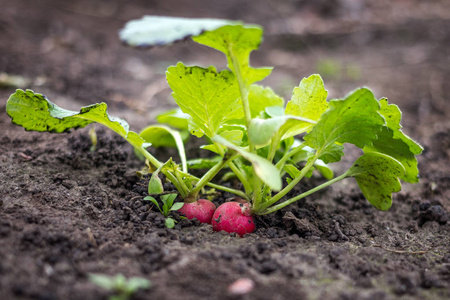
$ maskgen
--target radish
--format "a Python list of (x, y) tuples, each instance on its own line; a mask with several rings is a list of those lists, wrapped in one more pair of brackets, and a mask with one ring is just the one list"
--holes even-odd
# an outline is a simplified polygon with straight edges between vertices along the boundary
[(201, 223), (210, 223), (213, 215), (216, 208), (215, 204), (208, 200), (204, 199), (200, 199), (197, 201), (188, 203), (184, 203), (184, 205), (177, 211), (179, 212), (189, 219), (197, 218)]
[(236, 233), (242, 236), (247, 233), (252, 233), (255, 229), (255, 224), (253, 218), (251, 214), (251, 207), (250, 203), (228, 202), (219, 206), (216, 210), (213, 216), (211, 223), (215, 231), (221, 231), (223, 230), (230, 233)]

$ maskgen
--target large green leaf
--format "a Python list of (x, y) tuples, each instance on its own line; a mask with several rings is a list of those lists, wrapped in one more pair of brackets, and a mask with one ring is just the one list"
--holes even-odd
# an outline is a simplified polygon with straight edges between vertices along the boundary
[[(323, 113), (328, 109), (328, 102), (326, 101), (328, 92), (325, 90), (323, 81), (320, 75), (314, 74), (302, 80), (298, 87), (294, 88), (292, 98), (287, 104), (285, 111), (285, 115), (291, 115), (308, 119), (315, 121), (318, 121)], [(309, 131), (314, 125), (313, 124), (292, 119), (287, 121), (280, 130), (283, 135), (283, 139)]]
[(384, 126), (377, 140), (374, 141), (372, 146), (366, 146), (364, 149), (365, 152), (380, 152), (388, 155), (401, 162), (406, 171), (405, 173), (401, 178), (405, 181), (413, 183), (419, 182), (417, 160), (415, 156), (421, 153), (423, 149), (419, 144), (414, 141), (402, 132), (400, 123), (401, 119), (401, 113), (399, 109), (396, 105), (389, 105), (386, 99), (381, 99), (380, 102), (381, 108), (380, 113), (386, 118), (386, 126)]
[(107, 107), (106, 103), (101, 103), (95, 104), (81, 108), (79, 112), (67, 110), (60, 107), (53, 103), (41, 94), (35, 93), (31, 90), (18, 90), (11, 95), (7, 102), (6, 109), (8, 114), (12, 119), (13, 123), (21, 126), (30, 131), (65, 132), (74, 129), (84, 127), (89, 124), (95, 122), (99, 123), (111, 129), (128, 140), (136, 147), (141, 146), (144, 142), (136, 133), (129, 131), (129, 125), (125, 120), (115, 117), (109, 116), (107, 112)]
[(405, 170), (402, 164), (395, 159), (385, 154), (374, 152), (368, 152), (358, 158), (350, 170), (347, 172), (348, 176), (353, 176), (356, 180), (365, 198), (376, 208), (382, 210), (388, 210), (392, 204), (392, 194), (401, 190), (401, 185), (399, 178), (404, 174)]
[(370, 90), (363, 88), (355, 91), (342, 100), (333, 100), (329, 102), (329, 108), (321, 117), (319, 121), (313, 128), (310, 133), (304, 137), (305, 143), (309, 146), (317, 150), (320, 159), (327, 163), (339, 161), (343, 155), (343, 148), (342, 144), (347, 143), (353, 144), (360, 148), (371, 145), (378, 135), (385, 122), (383, 117), (378, 112), (380, 107), (378, 102)]
[(228, 25), (216, 29), (212, 31), (207, 31), (200, 35), (192, 38), (194, 41), (210, 47), (222, 52), (226, 55), (228, 62), (228, 67), (234, 72), (239, 71), (242, 75), (244, 83), (249, 86), (253, 83), (261, 80), (268, 76), (271, 72), (273, 68), (252, 68), (249, 64), (250, 53), (254, 50), (258, 49), (262, 41), (262, 37), (263, 31), (261, 27), (256, 25)]
[(235, 145), (230, 142), (219, 136), (215, 136), (212, 140), (214, 142), (222, 145), (237, 152), (244, 158), (252, 163), (253, 169), (257, 176), (273, 190), (278, 191), (281, 189), (282, 185), (281, 176), (280, 178), (279, 170), (271, 163), (268, 160), (257, 155), (249, 152)]
[(190, 115), (195, 126), (209, 137), (213, 137), (224, 123), (229, 120), (243, 118), (243, 108), (239, 96), (239, 88), (233, 74), (229, 71), (223, 71), (218, 73), (214, 67), (205, 68), (184, 66), (181, 62), (175, 66), (169, 67), (166, 74), (168, 83), (173, 91), (172, 95), (183, 112)]
[(136, 20), (132, 20), (126, 23), (124, 28), (119, 32), (120, 40), (132, 46), (140, 47), (163, 46), (192, 36), (196, 36), (206, 31), (214, 30), (226, 25), (241, 24), (240, 22), (216, 19), (194, 19), (174, 17), (152, 16), (144, 16), (143, 18)]
[(364, 153), (373, 152), (379, 152), (390, 156), (394, 158), (403, 165), (406, 171), (401, 177), (404, 181), (413, 183), (418, 182), (418, 173), (417, 160), (415, 157), (414, 153), (411, 152), (409, 145), (402, 140), (393, 138), (393, 131), (387, 127), (383, 126), (382, 130), (379, 135), (378, 139), (374, 141), (372, 146), (368, 146), (364, 147)]

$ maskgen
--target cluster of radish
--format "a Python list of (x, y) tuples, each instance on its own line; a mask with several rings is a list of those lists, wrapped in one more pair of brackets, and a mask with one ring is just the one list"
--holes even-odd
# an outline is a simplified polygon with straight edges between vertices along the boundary
[(231, 233), (236, 233), (242, 236), (247, 233), (252, 233), (255, 229), (255, 225), (253, 217), (251, 213), (251, 206), (249, 203), (233, 202), (235, 201), (225, 203), (216, 208), (215, 204), (208, 200), (204, 199), (199, 199), (198, 201), (190, 203), (185, 203), (182, 208), (178, 210), (182, 215), (189, 219), (197, 218), (202, 223), (210, 223), (215, 231), (225, 231)]

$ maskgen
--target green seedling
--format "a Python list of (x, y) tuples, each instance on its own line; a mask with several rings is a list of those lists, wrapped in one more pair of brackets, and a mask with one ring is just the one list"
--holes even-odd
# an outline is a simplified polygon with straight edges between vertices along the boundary
[(152, 202), (158, 209), (165, 218), (165, 226), (168, 228), (172, 228), (175, 226), (175, 222), (176, 222), (173, 218), (169, 217), (170, 212), (172, 211), (176, 211), (182, 208), (184, 204), (184, 203), (180, 202), (174, 203), (175, 198), (176, 200), (177, 194), (166, 194), (160, 196), (161, 201), (163, 204), (161, 207), (158, 202), (154, 197), (150, 196), (145, 197), (144, 200), (148, 200)]
[(151, 285), (149, 280), (139, 277), (134, 277), (127, 279), (121, 274), (114, 276), (110, 276), (98, 274), (89, 274), (89, 280), (93, 283), (100, 287), (113, 292), (115, 294), (108, 297), (109, 300), (128, 300), (139, 289), (148, 289)]
[[(228, 70), (218, 70), (214, 67), (188, 66), (181, 62), (167, 69), (166, 78), (174, 99), (179, 108), (159, 116), (157, 120), (160, 124), (143, 130), (140, 134), (130, 131), (126, 121), (108, 115), (106, 103), (94, 104), (83, 108), (78, 112), (62, 109), (43, 96), (30, 90), (18, 90), (8, 99), (7, 110), (14, 123), (22, 126), (27, 130), (63, 132), (95, 122), (105, 125), (126, 139), (140, 155), (146, 158), (154, 171), (149, 182), (149, 195), (165, 193), (159, 173), (174, 185), (185, 204), (196, 203), (201, 192), (207, 186), (237, 195), (240, 200), (215, 211), (211, 221), (214, 229), (244, 234), (254, 230), (253, 216), (272, 213), (313, 193), (346, 178), (354, 178), (366, 199), (377, 209), (386, 210), (392, 206), (392, 194), (401, 190), (400, 180), (413, 183), (418, 182), (418, 172), (416, 156), (422, 152), (422, 147), (401, 131), (401, 113), (397, 105), (389, 104), (386, 98), (377, 99), (368, 88), (359, 88), (341, 99), (329, 99), (321, 77), (315, 74), (301, 80), (287, 103), (270, 88), (257, 84), (271, 73), (272, 67), (255, 68), (250, 65), (250, 52), (258, 49), (262, 41), (263, 30), (260, 26), (225, 20), (173, 18), (148, 16), (138, 20), (131, 21), (120, 31), (120, 38), (126, 44), (141, 48), (167, 45), (187, 38), (223, 53), (228, 63)], [(182, 133), (187, 131), (199, 138), (204, 138), (205, 144), (201, 148), (212, 153), (213, 158), (186, 160)], [(350, 144), (361, 149), (362, 154), (347, 171), (335, 177), (329, 165), (340, 161), (344, 154), (344, 144)], [(163, 141), (165, 146), (176, 146), (180, 155), (180, 164), (173, 161), (161, 162), (146, 150), (150, 145)], [(286, 196), (303, 178), (311, 176), (317, 169), (327, 181), (310, 190), (291, 197)], [(217, 174), (226, 168), (226, 178), (237, 178), (242, 184), (242, 190), (212, 182)], [(205, 170), (204, 176), (197, 177), (188, 172), (193, 168)]]

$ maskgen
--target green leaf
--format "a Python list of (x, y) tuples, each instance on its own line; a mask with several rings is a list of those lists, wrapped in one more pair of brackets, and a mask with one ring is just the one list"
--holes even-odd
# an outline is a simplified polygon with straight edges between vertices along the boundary
[(163, 210), (166, 212), (168, 212), (173, 205), (173, 203), (175, 199), (177, 196), (178, 195), (173, 193), (171, 194), (161, 195), (161, 197), (160, 198), (163, 203), (165, 207), (165, 209), (163, 206)]
[(160, 194), (165, 191), (164, 190), (162, 182), (158, 175), (160, 173), (156, 171), (154, 172), (153, 172), (151, 177), (149, 181), (148, 188), (148, 193), (152, 195), (156, 195)]
[(298, 170), (298, 169), (295, 165), (291, 164), (285, 164), (283, 167), (284, 170), (288, 173), (291, 178), (295, 178), (300, 174), (300, 170)]
[(89, 280), (93, 283), (102, 288), (109, 290), (114, 290), (116, 287), (116, 282), (115, 278), (119, 275), (124, 276), (120, 274), (115, 277), (111, 277), (106, 275), (89, 273), (88, 276)]
[(383, 128), (379, 135), (378, 139), (374, 141), (372, 146), (368, 146), (364, 147), (364, 153), (373, 152), (377, 152), (385, 154), (390, 156), (394, 158), (403, 165), (406, 171), (405, 174), (401, 176), (401, 179), (408, 182), (414, 183), (418, 182), (418, 173), (419, 173), (416, 159), (414, 153), (411, 152), (409, 145), (402, 140), (393, 138), (393, 131), (387, 127), (383, 127)]
[(321, 160), (319, 159), (315, 161), (314, 165), (316, 168), (322, 175), (325, 179), (330, 180), (334, 177), (334, 173), (332, 169), (330, 169), (330, 167)]
[(156, 117), (157, 122), (159, 123), (166, 124), (172, 127), (176, 128), (180, 130), (188, 130), (188, 121), (190, 117), (188, 114), (182, 112), (180, 108), (175, 108), (177, 109), (170, 110), (160, 114)]
[(81, 108), (79, 112), (67, 110), (60, 107), (53, 103), (41, 94), (35, 93), (31, 90), (18, 90), (11, 95), (7, 102), (6, 109), (14, 124), (19, 125), (30, 131), (44, 131), (60, 133), (68, 131), (71, 129), (81, 128), (91, 123), (96, 122), (101, 124), (109, 128), (123, 137), (135, 147), (141, 147), (144, 142), (136, 132), (129, 131), (129, 125), (125, 120), (115, 117), (109, 116), (107, 112), (107, 107), (106, 103), (95, 104)]
[(284, 114), (284, 109), (283, 107), (275, 106), (270, 106), (265, 108), (265, 114), (270, 117), (274, 117), (283, 116)]
[(369, 152), (358, 158), (350, 170), (347, 172), (348, 176), (353, 176), (356, 180), (365, 198), (376, 208), (382, 210), (388, 210), (392, 204), (392, 194), (401, 190), (401, 184), (398, 178), (404, 174), (405, 170), (400, 162), (389, 156), (381, 153), (373, 152)]
[(387, 99), (382, 99), (380, 102), (381, 108), (380, 113), (386, 118), (386, 126), (384, 126), (377, 140), (375, 140), (372, 146), (367, 146), (364, 148), (364, 152), (380, 152), (388, 155), (394, 158), (400, 162), (406, 170), (405, 174), (400, 178), (405, 181), (415, 183), (419, 181), (417, 161), (415, 156), (421, 153), (423, 149), (422, 147), (402, 132), (400, 123), (401, 117), (401, 113), (399, 109), (396, 105), (388, 105)]
[(151, 286), (151, 282), (147, 279), (140, 277), (132, 277), (128, 279), (126, 286), (127, 293), (132, 294), (133, 294), (139, 289), (147, 289)]
[(264, 112), (266, 108), (271, 107), (280, 107), (280, 108), (284, 106), (284, 99), (279, 96), (275, 94), (271, 88), (265, 87), (258, 85), (252, 84), (249, 89), (248, 99), (250, 107), (251, 116), (254, 118), (260, 116), (261, 112)]
[(379, 101), (381, 108), (380, 113), (385, 117), (386, 121), (386, 126), (393, 131), (393, 138), (401, 140), (409, 146), (411, 152), (416, 155), (421, 154), (423, 150), (423, 147), (406, 135), (401, 131), (402, 126), (400, 124), (402, 114), (400, 110), (397, 105), (391, 104), (389, 106), (387, 99), (384, 98)]
[(205, 31), (214, 30), (223, 26), (231, 24), (240, 24), (239, 22), (215, 19), (193, 19), (173, 17), (151, 16), (144, 16), (143, 18), (136, 20), (132, 20), (126, 23), (124, 28), (119, 32), (120, 40), (132, 46), (139, 47), (147, 47), (168, 45), (174, 42), (179, 41), (191, 36), (196, 36)]
[(170, 218), (166, 218), (165, 221), (165, 226), (170, 229), (173, 228), (174, 228), (175, 224), (175, 220), (169, 217)]
[(161, 209), (157, 200), (151, 196), (147, 196), (142, 200), (147, 200), (152, 202), (154, 205), (155, 203), (155, 205), (162, 214), (164, 212)]
[(235, 145), (230, 142), (219, 136), (215, 136), (212, 140), (213, 142), (218, 143), (224, 146), (237, 152), (244, 158), (252, 163), (253, 169), (257, 176), (266, 184), (273, 190), (278, 191), (281, 189), (282, 185), (281, 177), (277, 168), (266, 159), (259, 156), (255, 154), (249, 152)]
[[(328, 102), (326, 101), (328, 92), (325, 90), (323, 81), (320, 75), (315, 74), (303, 79), (300, 83), (298, 87), (294, 88), (292, 98), (287, 104), (285, 111), (285, 115), (291, 115), (315, 121), (318, 121), (323, 113), (328, 109)], [(281, 130), (283, 133), (283, 139), (309, 131), (314, 125), (314, 123), (302, 122), (292, 119), (285, 124)]]
[(222, 157), (218, 156), (216, 156), (212, 158), (204, 158), (192, 159), (187, 161), (187, 166), (188, 164), (189, 169), (209, 169), (213, 167), (222, 160)]
[(169, 67), (166, 73), (167, 80), (173, 92), (172, 94), (176, 102), (180, 107), (183, 112), (190, 115), (195, 126), (204, 134), (211, 138), (217, 133), (221, 125), (229, 120), (243, 118), (243, 108), (239, 96), (239, 88), (233, 74), (228, 71), (223, 71), (218, 73), (214, 67), (205, 68), (197, 67), (187, 67), (178, 62), (177, 66)]
[(153, 195), (157, 195), (163, 193), (164, 190), (162, 180), (159, 178), (159, 174), (163, 168), (171, 167), (173, 164), (171, 157), (168, 161), (163, 164), (161, 164), (159, 168), (155, 171), (153, 172), (149, 181), (148, 188), (148, 194)]
[(174, 203), (172, 207), (169, 209), (172, 211), (176, 211), (182, 208), (184, 204), (183, 202), (176, 202), (178, 203)]
[(333, 100), (329, 102), (330, 107), (321, 117), (319, 121), (313, 128), (304, 138), (306, 145), (316, 149), (318, 157), (326, 163), (339, 161), (343, 155), (343, 148), (342, 144), (347, 143), (353, 144), (360, 148), (371, 145), (376, 138), (385, 122), (383, 117), (378, 112), (379, 108), (379, 104), (370, 90), (363, 88), (355, 91), (348, 96), (343, 100)]
[(208, 31), (199, 36), (193, 37), (193, 40), (198, 43), (208, 46), (222, 52), (226, 55), (228, 62), (228, 66), (236, 75), (236, 69), (238, 69), (241, 73), (246, 86), (250, 86), (253, 83), (261, 80), (268, 76), (271, 72), (273, 68), (252, 68), (249, 64), (250, 53), (254, 50), (258, 49), (262, 41), (262, 36), (263, 32), (262, 28), (256, 25), (227, 25), (212, 31)]
[(303, 123), (307, 122), (308, 124), (315, 123), (314, 121), (306, 119), (300, 117), (292, 116), (285, 115), (266, 119), (255, 118), (251, 120), (248, 132), (249, 139), (256, 145), (261, 145), (259, 146), (267, 145), (275, 134), (277, 133), (284, 124), (292, 120)]
[(187, 172), (186, 155), (182, 136), (179, 132), (168, 127), (163, 125), (152, 125), (147, 127), (140, 132), (140, 136), (145, 142), (150, 144), (155, 147), (171, 147), (176, 146), (179, 154), (182, 165), (183, 172)]

